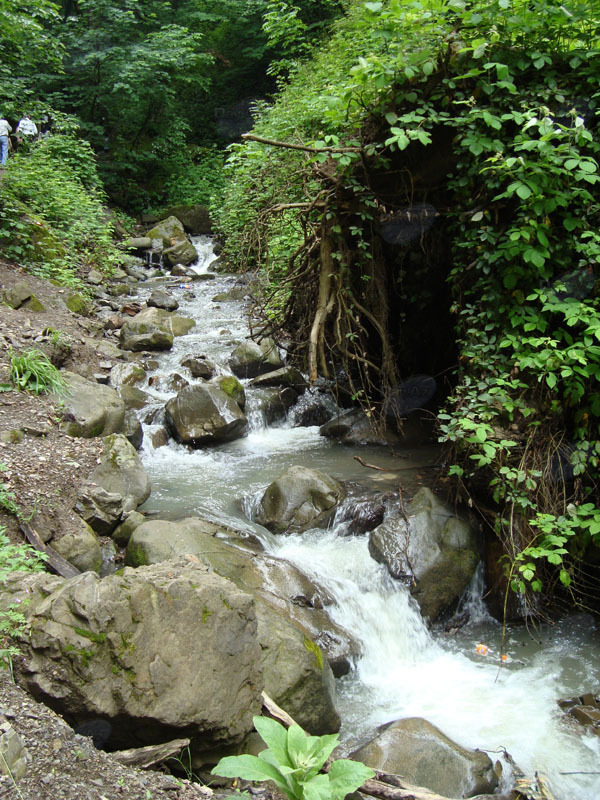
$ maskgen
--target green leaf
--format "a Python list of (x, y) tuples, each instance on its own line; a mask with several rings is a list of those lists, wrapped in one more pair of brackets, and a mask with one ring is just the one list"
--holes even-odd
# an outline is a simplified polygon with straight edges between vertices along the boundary
[(342, 800), (348, 794), (358, 789), (361, 785), (374, 776), (374, 771), (360, 762), (347, 759), (339, 759), (334, 761), (329, 772), (329, 777), (332, 800)]
[(562, 568), (559, 574), (559, 579), (562, 584), (566, 587), (570, 586), (571, 580), (570, 576), (567, 570), (563, 569)]
[(211, 774), (232, 778), (238, 777), (250, 781), (258, 781), (271, 780), (275, 782), (278, 787), (285, 791), (287, 787), (287, 785), (280, 772), (272, 765), (252, 755), (246, 754), (247, 755), (233, 756), (222, 758), (216, 766), (211, 770)]
[(383, 6), (383, 2), (367, 2), (364, 4), (366, 9), (373, 13), (377, 13), (382, 10)]
[(331, 800), (330, 783), (329, 775), (320, 774), (315, 776), (306, 782), (300, 782), (300, 784), (302, 791), (303, 800)]
[(516, 192), (519, 197), (524, 200), (528, 199), (532, 194), (531, 189), (525, 184), (521, 183), (516, 187)]
[(385, 117), (386, 121), (391, 125), (395, 125), (395, 124), (398, 120), (398, 115), (394, 112), (386, 112)]
[(308, 754), (313, 744), (309, 737), (301, 727), (297, 725), (292, 725), (287, 731), (287, 750), (291, 764), (294, 766), (298, 766), (300, 760), (305, 761), (302, 757)]
[(288, 733), (285, 727), (277, 721), (267, 717), (255, 716), (253, 719), (254, 727), (277, 759), (279, 763), (290, 767), (294, 766), (289, 758), (287, 749)]
[(485, 442), (487, 438), (487, 432), (485, 426), (478, 426), (475, 430), (475, 435), (476, 439), (480, 442)]

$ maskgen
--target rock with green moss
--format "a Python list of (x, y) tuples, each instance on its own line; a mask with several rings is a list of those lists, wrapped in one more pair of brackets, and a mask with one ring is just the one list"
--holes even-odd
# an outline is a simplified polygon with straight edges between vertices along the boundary
[(146, 233), (146, 237), (152, 240), (160, 240), (164, 248), (170, 247), (178, 241), (187, 240), (184, 227), (177, 217), (171, 215), (160, 221)]
[(2, 301), (14, 309), (25, 308), (34, 311), (44, 311), (45, 309), (43, 305), (34, 294), (30, 285), (25, 281), (18, 281), (14, 286), (6, 289), (2, 293)]
[(210, 572), (204, 564), (181, 560), (133, 570), (129, 568), (101, 579), (91, 571), (65, 581), (49, 575), (26, 576), (13, 574), (0, 593), (0, 607), (27, 598), (26, 611), (30, 633), (23, 643), (23, 658), (18, 680), (35, 695), (42, 695), (55, 709), (75, 722), (94, 717), (119, 720), (113, 727), (112, 744), (118, 748), (138, 746), (140, 742), (160, 742), (184, 735), (192, 740), (192, 750), (239, 743), (253, 729), (252, 716), (260, 713), (263, 686), (262, 657), (253, 598), (226, 580)]
[(123, 324), (120, 331), (120, 345), (123, 350), (137, 351), (146, 350), (154, 351), (169, 350), (173, 347), (173, 337), (185, 335), (195, 324), (194, 320), (157, 308), (151, 307), (143, 310)]
[(231, 371), (239, 378), (252, 378), (282, 368), (283, 364), (275, 343), (268, 338), (259, 343), (248, 341), (242, 343), (233, 351), (230, 361)]
[(69, 311), (82, 316), (86, 316), (90, 311), (91, 306), (89, 300), (79, 293), (75, 292), (68, 295), (65, 302)]
[(480, 558), (476, 531), (466, 521), (457, 517), (454, 511), (439, 500), (429, 489), (424, 487), (419, 490), (408, 507), (408, 526), (402, 513), (390, 516), (370, 534), (369, 549), (372, 557), (386, 566), (392, 577), (410, 581), (412, 594), (419, 604), (422, 614), (433, 621), (446, 609), (456, 602), (471, 580)]
[(219, 375), (212, 379), (212, 382), (219, 386), (223, 392), (234, 400), (238, 404), (242, 411), (244, 410), (246, 402), (245, 390), (240, 381), (233, 375)]

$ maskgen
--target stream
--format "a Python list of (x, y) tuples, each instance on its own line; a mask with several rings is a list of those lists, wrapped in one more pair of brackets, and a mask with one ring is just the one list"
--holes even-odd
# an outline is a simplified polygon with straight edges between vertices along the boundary
[[(420, 485), (428, 485), (440, 451), (432, 444), (400, 450), (399, 459), (383, 448), (342, 446), (320, 436), (318, 427), (293, 427), (293, 418), (267, 427), (260, 409), (260, 390), (247, 390), (248, 436), (213, 448), (192, 451), (173, 442), (154, 450), (150, 438), (157, 425), (147, 423), (141, 456), (152, 483), (152, 495), (141, 510), (172, 518), (199, 515), (254, 532), (268, 553), (291, 562), (328, 589), (335, 602), (327, 608), (335, 622), (352, 632), (362, 652), (350, 673), (337, 680), (337, 706), (342, 719), (341, 738), (347, 751), (366, 740), (381, 723), (409, 716), (424, 717), (463, 746), (485, 749), (494, 762), (504, 747), (529, 777), (537, 770), (547, 777), (557, 800), (599, 800), (600, 774), (584, 774), (600, 771), (600, 737), (584, 733), (584, 729), (561, 712), (556, 701), (598, 689), (600, 672), (600, 640), (589, 617), (578, 614), (553, 626), (543, 626), (530, 636), (523, 626), (510, 627), (505, 645), (508, 661), (500, 662), (501, 625), (488, 615), (482, 600), (482, 579), (478, 573), (462, 603), (468, 605), (472, 620), (454, 635), (427, 628), (406, 589), (368, 555), (368, 536), (341, 536), (336, 522), (327, 531), (313, 530), (300, 535), (274, 536), (245, 516), (256, 494), (293, 463), (317, 468), (341, 480), (359, 483), (367, 489), (396, 490), (400, 482), (409, 498)], [(214, 256), (210, 237), (193, 237), (200, 258), (195, 268), (201, 278), (190, 283), (167, 281), (167, 288), (180, 301), (179, 313), (197, 320), (189, 335), (177, 338), (171, 352), (156, 355), (153, 384), (146, 389), (158, 410), (176, 392), (168, 387), (167, 375), (185, 372), (179, 363), (186, 353), (202, 354), (216, 364), (218, 372), (228, 373), (227, 361), (234, 346), (248, 335), (245, 304), (242, 300), (213, 301), (213, 296), (233, 289), (238, 277), (219, 274), (208, 277)], [(356, 455), (389, 471), (368, 470), (354, 459)], [(140, 300), (165, 280), (140, 285)], [(481, 641), (489, 647), (486, 655), (479, 655), (475, 647)]]

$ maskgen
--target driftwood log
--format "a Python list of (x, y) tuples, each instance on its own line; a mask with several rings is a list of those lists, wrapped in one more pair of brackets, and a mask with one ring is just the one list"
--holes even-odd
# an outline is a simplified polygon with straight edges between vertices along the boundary
[(166, 760), (179, 757), (182, 750), (190, 745), (190, 738), (173, 740), (165, 743), (138, 748), (134, 748), (112, 752), (111, 756), (124, 765), (128, 766), (137, 767), (145, 769)]

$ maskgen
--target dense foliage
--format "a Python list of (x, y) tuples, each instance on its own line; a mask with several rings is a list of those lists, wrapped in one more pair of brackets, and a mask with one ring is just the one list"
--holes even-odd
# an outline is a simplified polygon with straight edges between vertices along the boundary
[[(340, 376), (371, 414), (388, 423), (400, 378), (415, 370), (414, 350), (436, 376), (453, 365), (454, 387), (439, 418), (441, 438), (453, 446), (457, 487), (475, 505), (504, 544), (512, 588), (532, 596), (557, 582), (585, 605), (596, 588), (588, 582), (600, 538), (597, 477), (600, 458), (599, 174), (600, 14), (597, 3), (506, 0), (391, 0), (355, 4), (326, 47), (293, 74), (289, 87), (262, 114), (251, 141), (235, 148), (228, 166), (230, 181), (220, 222), (229, 242), (229, 258), (240, 267), (259, 266), (271, 281), (265, 309), (295, 340), (295, 348), (312, 375)], [(438, 358), (453, 332), (456, 350)]]

